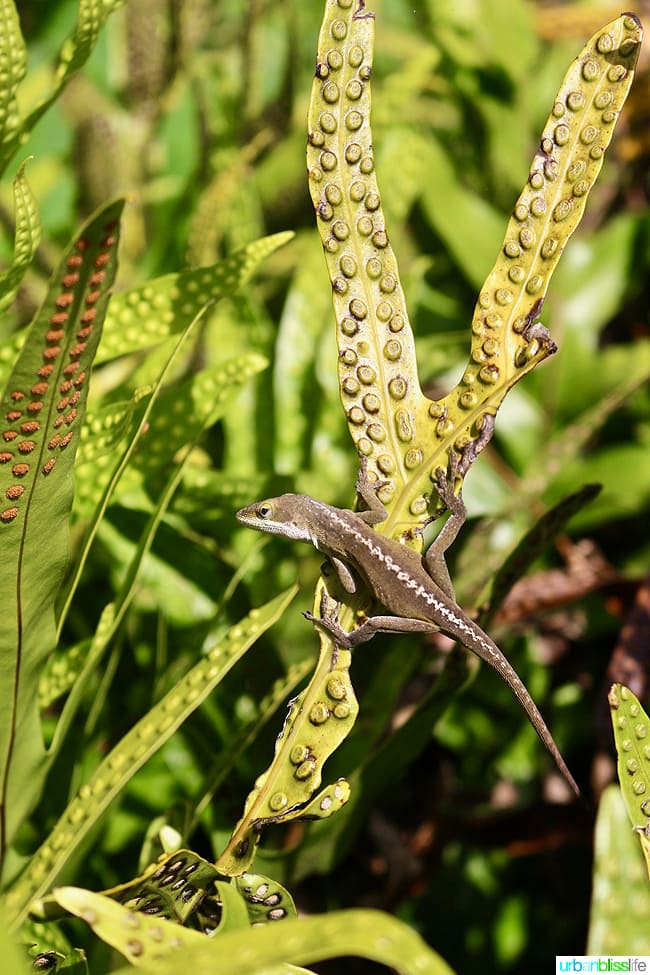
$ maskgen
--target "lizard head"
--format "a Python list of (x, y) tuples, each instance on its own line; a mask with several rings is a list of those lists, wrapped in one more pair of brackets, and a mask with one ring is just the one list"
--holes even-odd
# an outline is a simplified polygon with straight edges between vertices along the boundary
[(303, 495), (286, 494), (281, 496), (260, 501), (246, 507), (237, 512), (236, 517), (240, 523), (257, 530), (279, 535), (295, 540), (312, 542), (312, 533), (309, 528), (309, 516), (306, 506), (310, 500)]

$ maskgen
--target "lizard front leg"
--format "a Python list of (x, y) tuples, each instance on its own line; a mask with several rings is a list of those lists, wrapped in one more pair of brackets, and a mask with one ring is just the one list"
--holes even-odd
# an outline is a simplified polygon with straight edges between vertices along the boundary
[(352, 573), (346, 564), (340, 559), (330, 554), (328, 557), (329, 562), (333, 568), (340, 583), (344, 590), (351, 595), (356, 594), (358, 588), (356, 582)]

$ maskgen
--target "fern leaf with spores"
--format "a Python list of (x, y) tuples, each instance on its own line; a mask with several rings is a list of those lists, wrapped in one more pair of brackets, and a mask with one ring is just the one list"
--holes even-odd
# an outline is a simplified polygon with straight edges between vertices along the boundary
[[(153, 754), (207, 695), (264, 629), (280, 615), (291, 594), (284, 594), (236, 625), (182, 681), (120, 742), (63, 814), (52, 834), (31, 860), (26, 870), (7, 895), (6, 904), (17, 920), (23, 916), (29, 901), (51, 883), (111, 801), (148, 757)], [(195, 411), (183, 405), (188, 421), (182, 432), (183, 455), (174, 466), (127, 569), (121, 589), (113, 603), (106, 607), (96, 633), (83, 654), (75, 652), (76, 660), (64, 660), (61, 674), (55, 666), (43, 676), (45, 694), (52, 694), (74, 683), (57, 724), (47, 759), (55, 755), (64, 739), (86, 683), (85, 679), (94, 669), (121, 622), (133, 596), (135, 584), (162, 517), (182, 476), (184, 460), (189, 456), (191, 444), (207, 426), (215, 421), (247, 376), (264, 364), (260, 357), (249, 356), (241, 369), (226, 365), (219, 374), (220, 389), (203, 390)], [(155, 391), (147, 406), (158, 406)], [(191, 324), (178, 344), (179, 349), (190, 330)], [(130, 457), (131, 444), (127, 446), (124, 457)], [(131, 440), (137, 439), (137, 429), (131, 431)], [(170, 404), (162, 410), (164, 422)]]
[[(140, 876), (99, 893), (141, 916), (168, 920), (186, 927), (197, 928), (210, 936), (260, 923), (275, 923), (298, 915), (293, 900), (287, 890), (269, 877), (251, 873), (230, 880), (219, 873), (213, 864), (190, 850), (179, 848), (162, 855), (146, 866)], [(61, 919), (66, 913), (56, 891), (32, 904), (31, 917), (45, 921)]]
[[(174, 453), (186, 447), (219, 418), (237, 390), (252, 374), (266, 365), (266, 360), (254, 355), (242, 356), (237, 360), (224, 363), (212, 370), (203, 370), (186, 382), (186, 388), (163, 392), (163, 386), (187, 339), (210, 306), (210, 299), (207, 304), (199, 305), (195, 315), (185, 327), (173, 350), (160, 371), (152, 388), (136, 390), (130, 404), (116, 404), (104, 412), (104, 422), (108, 424), (109, 432), (103, 431), (96, 420), (93, 433), (85, 438), (95, 440), (96, 451), (90, 451), (90, 460), (77, 466), (76, 472), (81, 488), (81, 500), (73, 512), (73, 518), (84, 505), (92, 514), (74, 576), (69, 579), (58, 622), (59, 634), (82, 573), (88, 553), (108, 504), (114, 499), (118, 487), (127, 492), (135, 485), (142, 492), (145, 473), (164, 476), (165, 467), (173, 458)], [(141, 437), (148, 432), (147, 449), (138, 456), (137, 449)], [(194, 294), (193, 300), (185, 303), (184, 315), (195, 308), (198, 299)], [(105, 455), (99, 467), (92, 460), (98, 450)], [(117, 449), (106, 454), (106, 447), (111, 441)], [(148, 497), (144, 507), (150, 507)], [(122, 440), (125, 448), (120, 450)]]
[[(151, 940), (152, 919), (144, 915), (140, 917), (134, 912), (106, 895), (75, 887), (66, 886), (55, 889), (54, 896), (61, 908), (73, 915), (85, 919), (91, 926), (98, 937), (121, 953), (131, 964), (140, 967), (146, 964), (155, 965), (171, 953), (177, 965), (180, 960), (179, 948), (185, 952), (193, 946), (198, 946), (207, 939), (201, 932), (161, 918), (153, 922), (156, 932)], [(149, 932), (144, 938), (138, 937), (145, 931)], [(131, 935), (127, 933), (130, 925)]]
[(116, 490), (116, 495), (141, 492), (148, 482), (153, 484), (185, 443), (193, 441), (200, 432), (217, 422), (245, 383), (267, 366), (267, 359), (249, 352), (197, 372), (188, 379), (161, 393), (148, 420), (146, 436), (147, 449), (135, 454)]
[(595, 827), (593, 875), (588, 938), (586, 950), (591, 955), (608, 954), (617, 955), (646, 954), (650, 948), (650, 935), (647, 922), (650, 911), (650, 889), (642, 855), (626, 815), (625, 803), (618, 786), (612, 782), (603, 792), (600, 798)]
[(96, 506), (109, 479), (115, 464), (115, 453), (127, 438), (134, 425), (138, 423), (140, 413), (143, 407), (138, 408), (142, 400), (150, 396), (151, 388), (137, 388), (130, 400), (108, 403), (89, 413), (81, 433), (81, 438), (75, 470), (76, 484), (74, 504), (72, 514), (72, 522), (88, 517)]
[[(350, 956), (365, 958), (394, 969), (401, 975), (453, 975), (451, 968), (413, 929), (389, 914), (377, 910), (354, 909), (332, 912), (326, 915), (282, 921), (281, 933), (274, 924), (261, 925), (241, 931), (230, 932), (217, 939), (203, 939), (203, 945), (196, 942), (184, 953), (184, 961), (199, 970), (210, 971), (211, 975), (229, 975), (235, 965), (251, 975), (285, 972), (287, 964), (308, 965), (322, 960)], [(178, 971), (178, 957), (168, 956), (156, 960), (155, 971), (160, 975), (171, 975)]]
[[(86, 560), (102, 518), (118, 484), (136, 450), (140, 438), (146, 430), (147, 423), (167, 376), (181, 349), (206, 310), (205, 305), (190, 322), (176, 343), (144, 405), (126, 431), (124, 448), (117, 456), (117, 461), (110, 455), (102, 470), (97, 472), (96, 487), (90, 489), (93, 506), (92, 515), (74, 572), (68, 580), (58, 619), (58, 634), (60, 635), (69, 607), (82, 574)], [(158, 498), (150, 524), (154, 531), (160, 517), (176, 487), (177, 481), (172, 473), (169, 498), (164, 490)], [(125, 609), (129, 596), (128, 591), (120, 601), (120, 619)], [(178, 469), (179, 475), (187, 455), (187, 439), (183, 438), (182, 442), (186, 449)], [(140, 395), (137, 390), (133, 400), (140, 400)], [(138, 572), (130, 572), (133, 582)], [(142, 554), (145, 547), (141, 544)], [(167, 490), (170, 485), (168, 478)], [(119, 439), (116, 446), (120, 446)]]
[(15, 216), (14, 250), (12, 262), (9, 268), (0, 275), (0, 311), (11, 305), (25, 273), (31, 262), (40, 240), (40, 223), (37, 205), (25, 175), (26, 161), (20, 165), (13, 184)]
[(3, 82), (0, 88), (0, 145), (4, 146), (13, 136), (19, 115), (16, 95), (18, 88), (26, 73), (27, 54), (15, 5), (13, 0), (0, 0), (0, 55), (4, 69)]
[(97, 661), (107, 642), (108, 633), (112, 631), (115, 618), (115, 605), (110, 603), (105, 606), (93, 637), (84, 639), (49, 656), (41, 673), (39, 681), (39, 706), (42, 712), (72, 688), (90, 661)]
[(358, 713), (358, 704), (350, 678), (351, 652), (339, 647), (336, 662), (332, 661), (327, 639), (322, 638), (319, 662), (308, 687), (292, 700), (281, 732), (276, 741), (275, 756), (269, 769), (258, 778), (246, 801), (243, 816), (235, 827), (226, 847), (216, 861), (219, 870), (229, 876), (239, 875), (247, 871), (253, 859), (262, 827), (271, 823), (288, 822), (305, 818), (328, 818), (348, 801), (350, 794), (349, 784), (344, 780), (333, 781), (318, 792), (322, 782), (323, 766), (351, 731)]
[[(121, 624), (134, 596), (137, 582), (142, 576), (156, 533), (182, 478), (185, 464), (193, 447), (205, 429), (216, 421), (249, 376), (265, 364), (260, 356), (243, 357), (242, 368), (234, 370), (229, 362), (219, 374), (220, 387), (194, 411), (180, 401), (187, 421), (173, 445), (177, 455), (162, 489), (158, 493), (147, 523), (133, 552), (129, 554), (121, 587), (113, 602), (105, 607), (97, 630), (83, 655), (79, 646), (52, 656), (41, 677), (41, 696), (58, 692), (66, 685), (73, 689), (65, 703), (50, 748), (50, 760), (54, 759), (59, 744), (64, 738), (80, 701), (86, 678), (93, 672)], [(120, 483), (122, 473), (126, 471), (149, 417), (155, 418), (158, 396), (168, 370), (194, 326), (201, 319), (199, 314), (180, 338), (150, 397), (145, 409), (134, 426), (98, 501), (73, 574), (69, 579), (58, 621), (59, 634), (73, 597), (96, 532), (102, 526), (107, 530), (103, 516), (116, 488)], [(169, 407), (162, 409), (162, 422), (164, 427)], [(156, 466), (156, 473), (163, 477), (164, 469)]]
[[(126, 499), (147, 511), (153, 503), (147, 491), (147, 484), (156, 484), (177, 452), (220, 418), (245, 382), (266, 366), (266, 360), (256, 354), (248, 354), (199, 372), (171, 390), (161, 390), (167, 367), (150, 393), (144, 390), (137, 392), (131, 404), (114, 404), (101, 411), (101, 417), (108, 428), (102, 433), (99, 417), (95, 418), (97, 430), (75, 471), (80, 486), (73, 511), (73, 518), (91, 517), (91, 523), (84, 547), (86, 554), (100, 520), (109, 503)], [(80, 563), (74, 579), (70, 583), (64, 614), (83, 567)], [(146, 431), (146, 449), (138, 453), (137, 448)], [(117, 449), (113, 452), (104, 452), (111, 441)], [(104, 453), (98, 462), (97, 450)]]
[[(96, 357), (96, 363), (103, 362), (159, 344), (171, 336), (182, 332), (208, 302), (232, 295), (249, 280), (261, 262), (294, 237), (291, 232), (281, 232), (254, 241), (238, 249), (221, 261), (213, 265), (161, 276), (142, 285), (114, 295), (107, 312), (102, 338)], [(25, 337), (22, 331), (0, 350), (0, 383), (5, 379), (12, 363), (22, 347)]]
[(43, 304), (33, 321), (0, 401), (0, 542), (4, 556), (0, 562), (0, 668), (0, 683), (3, 689), (0, 711), (0, 860), (4, 857), (20, 823), (38, 797), (45, 757), (38, 708), (38, 681), (43, 664), (56, 644), (54, 603), (68, 559), (68, 525), (73, 496), (73, 466), (86, 405), (90, 367), (99, 342), (109, 291), (115, 276), (119, 218), (123, 204), (121, 200), (106, 207), (90, 219), (66, 251)]
[(293, 237), (292, 232), (281, 232), (254, 241), (236, 250), (226, 258), (211, 266), (201, 267), (163, 276), (115, 296), (107, 315), (106, 325), (96, 361), (105, 361), (159, 343), (171, 335), (181, 332), (208, 302), (232, 295), (247, 282), (260, 264)]
[(121, 4), (123, 0), (80, 0), (76, 27), (64, 43), (59, 56), (50, 90), (26, 116), (20, 116), (15, 96), (18, 86), (25, 73), (27, 54), (12, 0), (3, 0), (0, 9), (0, 52), (4, 53), (3, 64), (11, 65), (10, 84), (5, 87), (4, 81), (2, 97), (5, 104), (0, 104), (0, 122), (3, 128), (0, 144), (0, 173), (4, 171), (10, 159), (40, 119), (56, 100), (74, 73), (84, 65), (94, 50), (101, 29), (108, 18)]
[[(463, 478), (492, 435), (495, 415), (505, 396), (519, 380), (556, 349), (549, 333), (538, 321), (548, 285), (567, 240), (578, 225), (633, 78), (642, 32), (638, 17), (626, 13), (594, 35), (565, 76), (530, 169), (528, 181), (513, 210), (502, 249), (480, 293), (471, 324), (471, 357), (460, 382), (441, 400), (428, 399), (420, 389), (413, 338), (394, 253), (389, 240), (377, 182), (370, 119), (370, 84), (375, 15), (362, 2), (326, 0), (310, 106), (307, 157), (310, 189), (331, 281), (336, 315), (340, 393), (353, 443), (381, 484), (377, 492), (389, 512), (378, 531), (411, 540), (431, 513), (431, 483), (439, 466), (447, 467), (451, 450), (460, 454), (459, 475)], [(253, 829), (271, 819), (256, 819), (265, 792), (277, 803), (296, 793), (281, 747), (268, 771), (258, 781), (222, 859), (226, 871), (237, 870), (238, 856), (247, 865)], [(305, 698), (321, 685), (330, 662), (325, 648)], [(341, 622), (351, 622), (352, 610), (362, 609), (358, 600), (342, 609)], [(313, 601), (317, 615), (326, 581), (321, 578)], [(300, 746), (308, 741), (307, 723), (295, 733)], [(274, 787), (279, 783), (292, 782), (288, 793)], [(466, 667), (455, 681), (463, 681)]]
[(295, 595), (294, 588), (281, 594), (234, 625), (208, 652), (115, 746), (69, 804), (50, 834), (6, 895), (5, 906), (13, 923), (19, 924), (25, 916), (31, 901), (45, 892), (51, 885), (110, 803), (122, 790), (136, 772), (171, 736), (187, 718), (205, 699), (248, 649), (282, 614)]
[(578, 223), (632, 81), (642, 32), (637, 17), (625, 13), (594, 35), (566, 74), (531, 166), (528, 182), (515, 206), (501, 252), (480, 293), (472, 323), (470, 360), (459, 384), (441, 400), (430, 400), (420, 391), (413, 340), (394, 253), (390, 245), (374, 168), (373, 141), (370, 125), (370, 87), (374, 15), (353, 2), (344, 7), (328, 0), (322, 27), (309, 115), (308, 163), (310, 188), (332, 283), (337, 322), (341, 395), (352, 437), (359, 453), (368, 458), (383, 485), (379, 492), (390, 513), (379, 530), (397, 536), (422, 523), (430, 511), (431, 475), (437, 466), (445, 466), (450, 448), (461, 454), (461, 475), (465, 473), (491, 434), (495, 414), (509, 389), (556, 348), (548, 333), (537, 321), (550, 279), (566, 242)]
[(333, 912), (326, 916), (302, 919), (293, 917), (251, 926), (241, 894), (246, 898), (246, 886), (255, 887), (257, 877), (252, 876), (242, 884), (218, 884), (217, 890), (231, 914), (230, 929), (208, 938), (198, 932), (165, 919), (134, 912), (108, 896), (75, 887), (59, 887), (51, 899), (67, 912), (84, 920), (102, 940), (114, 947), (134, 966), (148, 972), (175, 975), (181, 962), (199, 972), (208, 971), (215, 975), (227, 975), (234, 970), (256, 975), (297, 971), (293, 966), (349, 955), (370, 959), (394, 969), (403, 975), (454, 975), (448, 965), (407, 925), (388, 914), (374, 910), (353, 910)]
[(623, 800), (634, 829), (637, 833), (650, 875), (650, 780), (650, 745), (647, 740), (650, 727), (650, 719), (637, 698), (629, 688), (617, 682), (611, 688), (608, 697), (618, 759), (617, 767)]
[(173, 502), (173, 511), (186, 517), (191, 516), (193, 523), (206, 526), (214, 524), (215, 520), (232, 517), (232, 512), (244, 506), (251, 496), (266, 496), (272, 493), (282, 493), (282, 489), (289, 491), (291, 484), (288, 478), (271, 478), (260, 472), (255, 478), (231, 476), (223, 472), (188, 466), (184, 473), (183, 490)]

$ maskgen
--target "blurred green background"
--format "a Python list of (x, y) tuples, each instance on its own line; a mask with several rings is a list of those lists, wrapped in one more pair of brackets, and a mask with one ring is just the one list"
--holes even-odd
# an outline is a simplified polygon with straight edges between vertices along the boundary
[[(91, 60), (33, 131), (0, 186), (1, 255), (8, 259), (12, 245), (11, 179), (20, 160), (33, 155), (26, 171), (43, 216), (43, 241), (14, 307), (0, 326), (0, 341), (30, 320), (62, 247), (88, 212), (117, 194), (128, 196), (118, 291), (185, 267), (209, 264), (262, 235), (290, 228), (296, 238), (267, 261), (245, 292), (217, 307), (196, 351), (197, 361), (216, 361), (245, 346), (270, 356), (272, 367), (207, 440), (201, 464), (238, 483), (242, 497), (217, 486), (213, 505), (187, 484), (156, 544), (157, 563), (131, 613), (108, 683), (106, 714), (91, 721), (78, 761), (78, 775), (164, 691), (201, 647), (234, 570), (245, 554), (250, 576), (223, 611), (234, 616), (300, 577), (304, 609), (319, 557), (274, 542), (261, 554), (234, 526), (232, 512), (267, 484), (300, 487), (341, 505), (351, 502), (355, 460), (337, 397), (330, 288), (306, 186), (304, 129), (322, 5), (294, 0), (130, 0), (107, 22)], [(578, 604), (550, 599), (545, 612), (503, 621), (494, 636), (515, 631), (515, 664), (553, 719), (549, 722), (580, 781), (599, 789), (612, 774), (602, 693), (616, 639), (649, 562), (650, 414), (647, 391), (650, 288), (650, 60), (645, 47), (636, 83), (585, 218), (554, 277), (542, 317), (561, 347), (559, 354), (511, 395), (499, 415), (494, 450), (469, 478), (465, 497), (472, 516), (491, 516), (457, 558), (458, 595), (472, 606), (490, 565), (480, 534), (489, 530), (497, 552), (505, 553), (528, 525), (537, 496), (548, 504), (590, 480), (604, 483), (603, 495), (576, 520), (612, 570)], [(396, 756), (356, 786), (369, 793), (363, 816), (273, 836), (258, 866), (289, 885), (301, 909), (319, 911), (361, 904), (391, 909), (414, 926), (459, 971), (544, 973), (553, 954), (583, 951), (588, 923), (593, 813), (527, 788), (515, 799), (504, 783), (514, 768), (534, 774), (547, 765), (534, 736), (496, 676), (483, 672), (436, 729), (423, 730), (408, 766)], [(422, 383), (433, 396), (447, 389), (467, 361), (469, 321), (478, 290), (498, 251), (506, 223), (564, 72), (592, 33), (620, 13), (620, 5), (489, 0), (376, 0), (377, 29), (373, 83), (374, 150), (383, 203), (414, 325)], [(177, 825), (192, 819), (184, 803), (204, 790), (211, 749), (228, 740), (229, 724), (254, 713), (255, 703), (286, 664), (313, 652), (314, 639), (294, 607), (291, 621), (255, 649), (255, 656), (135, 779), (84, 863), (83, 882), (99, 890), (134, 875), (143, 835), (154, 817), (167, 810)], [(429, 656), (404, 662), (403, 644), (388, 639), (386, 652), (373, 645), (354, 664), (362, 710), (358, 734), (333, 762), (332, 774), (349, 774), (361, 760), (366, 733), (378, 749), (431, 681)], [(49, 90), (53, 59), (75, 23), (76, 2), (18, 0), (19, 16), (29, 51), (28, 75), (19, 97), (26, 108)], [(126, 503), (114, 507), (66, 637), (91, 634), (97, 610), (125, 563), (122, 541), (136, 539), (143, 514)], [(269, 760), (280, 719), (275, 716), (233, 773), (191, 840), (206, 855), (226, 840), (253, 780)], [(55, 781), (32, 826), (35, 837), (52, 822), (63, 799)], [(570, 447), (579, 423), (590, 425), (580, 453), (554, 464), (553, 448)], [(123, 382), (135, 385), (139, 359), (121, 365)], [(371, 963), (350, 963), (349, 971), (373, 972)], [(562, 565), (556, 552), (538, 570)], [(337, 962), (321, 971), (345, 971)]]

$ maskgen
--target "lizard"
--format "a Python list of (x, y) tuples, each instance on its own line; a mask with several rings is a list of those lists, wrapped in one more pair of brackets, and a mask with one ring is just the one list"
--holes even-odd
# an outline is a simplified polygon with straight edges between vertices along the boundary
[(326, 596), (323, 601), (322, 619), (304, 612), (306, 618), (329, 632), (339, 646), (351, 649), (368, 640), (378, 632), (442, 632), (452, 637), (495, 669), (514, 693), (551, 756), (576, 795), (580, 797), (580, 791), (535, 703), (525, 685), (499, 647), (457, 603), (445, 560), (445, 552), (455, 539), (466, 519), (466, 511), (461, 492), (454, 493), (459, 458), (451, 451), (449, 471), (437, 467), (433, 478), (438, 494), (450, 513), (449, 518), (423, 557), (414, 549), (375, 531), (374, 526), (386, 520), (388, 511), (376, 493), (382, 482), (372, 482), (362, 459), (357, 482), (357, 493), (366, 506), (365, 510), (355, 511), (334, 507), (306, 495), (286, 494), (254, 503), (237, 512), (236, 519), (248, 527), (294, 540), (309, 542), (329, 559), (344, 590), (352, 595), (358, 592), (357, 574), (375, 599), (390, 615), (371, 615), (349, 633), (326, 611)]

